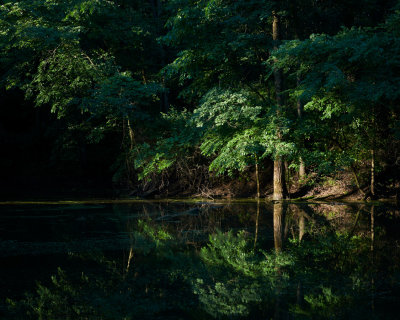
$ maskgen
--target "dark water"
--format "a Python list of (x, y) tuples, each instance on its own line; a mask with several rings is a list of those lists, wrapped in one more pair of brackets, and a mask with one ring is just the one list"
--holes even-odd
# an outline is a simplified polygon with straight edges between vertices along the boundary
[(9, 203), (0, 205), (0, 319), (350, 319), (400, 319), (400, 210), (388, 204), (351, 204), (337, 203), (279, 204), (247, 202), (227, 203), (151, 202), (119, 202), (94, 201), (75, 203)]

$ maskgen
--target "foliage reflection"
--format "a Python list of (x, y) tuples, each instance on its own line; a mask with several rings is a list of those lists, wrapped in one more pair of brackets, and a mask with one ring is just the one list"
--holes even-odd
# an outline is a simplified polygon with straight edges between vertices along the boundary
[(400, 296), (400, 258), (398, 241), (390, 240), (384, 223), (377, 223), (382, 217), (376, 213), (375, 206), (358, 208), (357, 215), (342, 215), (336, 212), (319, 212), (306, 205), (297, 205), (277, 202), (272, 207), (272, 228), (262, 228), (259, 202), (254, 216), (255, 228), (217, 231), (210, 232), (208, 240), (189, 241), (182, 229), (179, 233), (173, 226), (149, 218), (128, 224), (132, 246), (122, 254), (126, 258), (121, 260), (121, 253), (108, 254), (98, 253), (74, 255), (86, 268), (80, 272), (69, 273), (59, 269), (49, 285), (38, 285), (36, 292), (27, 294), (24, 299), (10, 302), (10, 317), (22, 319), (248, 319), (330, 319), (384, 319), (395, 314), (396, 301)]

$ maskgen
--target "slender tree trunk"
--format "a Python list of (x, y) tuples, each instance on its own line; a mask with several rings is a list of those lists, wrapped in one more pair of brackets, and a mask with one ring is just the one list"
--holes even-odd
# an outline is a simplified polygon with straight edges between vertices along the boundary
[(302, 157), (300, 157), (299, 162), (300, 162), (299, 171), (299, 178), (302, 183), (305, 181), (306, 175), (306, 168), (305, 163)]
[(256, 216), (255, 231), (254, 244), (254, 248), (255, 250), (256, 246), (258, 238), (259, 223), (260, 207), (260, 200), (258, 197), (257, 202), (257, 209)]
[[(286, 198), (287, 194), (285, 178), (284, 162), (281, 156), (277, 156), (274, 162), (274, 187), (273, 200), (282, 200)], [(276, 93), (277, 110), (276, 111), (278, 117), (281, 115), (283, 106), (282, 92), (283, 90), (283, 77), (281, 69), (274, 69), (274, 81)], [(280, 22), (279, 16), (273, 11), (273, 19), (272, 30), (274, 45), (274, 49), (277, 49), (280, 38), (279, 34)], [(277, 131), (277, 135), (280, 140), (282, 139), (282, 134), (280, 129), (278, 127)]]
[[(306, 177), (306, 169), (304, 161), (302, 157), (300, 157), (299, 162), (300, 162), (299, 173), (299, 180), (303, 183)], [(297, 104), (297, 109), (298, 117), (300, 120), (301, 121), (303, 115), (304, 109), (304, 104), (300, 97), (299, 99), (298, 97)], [(297, 80), (297, 86), (301, 85), (300, 84), (300, 77), (298, 77)], [(304, 146), (304, 141), (300, 141), (301, 148), (302, 147)]]
[(371, 158), (371, 175), (370, 188), (371, 198), (374, 199), (375, 197), (375, 149), (375, 141), (376, 125), (375, 116), (376, 118), (375, 106), (373, 106), (372, 111), (372, 139)]
[(255, 169), (257, 190), (257, 199), (260, 199), (260, 186), (259, 175), (259, 171), (258, 158), (256, 154), (254, 154), (255, 160)]
[(375, 196), (375, 151), (373, 147), (371, 150), (371, 182), (370, 187), (371, 197), (374, 198)]

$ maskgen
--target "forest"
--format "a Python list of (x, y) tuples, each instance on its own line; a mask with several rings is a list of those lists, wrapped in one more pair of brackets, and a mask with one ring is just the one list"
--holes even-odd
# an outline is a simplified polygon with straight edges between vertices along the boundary
[(275, 200), (313, 196), (321, 189), (332, 189), (332, 196), (352, 195), (358, 199), (399, 198), (400, 178), (400, 2), (392, 0), (145, 0), (3, 0), (0, 9), (0, 143), (2, 151), (0, 179), (2, 195), (29, 194), (38, 190), (75, 190), (77, 194), (93, 189), (108, 190), (120, 196), (144, 197), (265, 197)]
[(0, 319), (43, 320), (216, 320), (399, 319), (400, 271), (400, 0), (0, 0)]

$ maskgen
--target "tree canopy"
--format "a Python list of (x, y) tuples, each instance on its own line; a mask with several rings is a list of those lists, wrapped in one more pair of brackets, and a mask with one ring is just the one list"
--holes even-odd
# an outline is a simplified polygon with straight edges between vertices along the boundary
[[(200, 184), (216, 175), (235, 177), (259, 165), (263, 171), (274, 160), (274, 180), (284, 185), (285, 170), (295, 176), (299, 166), (306, 166), (309, 173), (330, 174), (343, 170), (351, 170), (358, 181), (357, 174), (365, 177), (356, 183), (364, 193), (375, 193), (375, 175), (397, 171), (400, 133), (399, 85), (400, 63), (400, 3), (390, 0), (335, 1), (211, 0), (190, 1), (174, 0), (119, 0), (45, 0), (4, 0), (0, 7), (0, 84), (4, 94), (3, 113), (14, 114), (12, 103), (16, 96), (24, 96), (29, 106), (55, 114), (43, 120), (56, 128), (49, 134), (51, 153), (60, 159), (60, 150), (84, 163), (90, 148), (90, 159), (101, 159), (103, 153), (109, 154), (108, 166), (115, 183), (121, 183), (138, 193), (167, 186), (175, 178), (193, 180), (198, 169), (203, 176), (205, 167), (211, 171)], [(393, 184), (400, 183), (400, 176), (391, 176)], [(279, 197), (290, 196), (284, 192)]]

